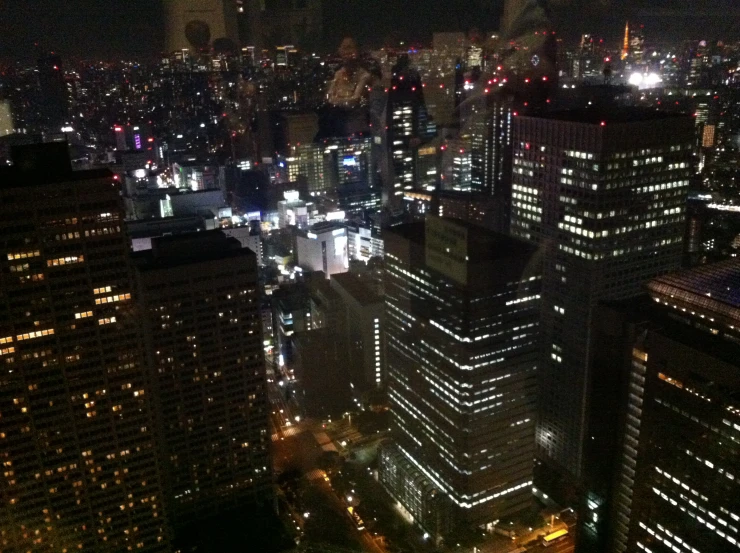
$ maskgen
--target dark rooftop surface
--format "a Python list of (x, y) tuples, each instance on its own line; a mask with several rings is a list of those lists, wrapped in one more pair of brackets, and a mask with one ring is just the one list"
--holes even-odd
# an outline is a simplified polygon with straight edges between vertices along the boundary
[[(443, 219), (445, 221), (468, 230), (468, 255), (470, 263), (477, 263), (501, 259), (535, 255), (537, 247), (522, 240), (498, 233), (476, 225), (459, 220)], [(425, 246), (425, 222), (415, 222), (392, 227), (386, 232), (396, 234), (421, 246)]]
[(689, 319), (683, 320), (676, 316), (672, 308), (660, 305), (651, 299), (648, 294), (640, 296), (611, 302), (607, 302), (603, 304), (628, 315), (630, 321), (638, 324), (647, 322), (651, 323), (652, 329), (662, 334), (673, 341), (715, 357), (729, 364), (740, 365), (740, 345), (721, 336), (716, 336), (705, 330), (696, 327), (691, 324)]
[(246, 248), (241, 248), (241, 244), (237, 239), (228, 237), (219, 230), (181, 234), (156, 238), (152, 241), (153, 249), (134, 253), (131, 257), (137, 267), (143, 272), (166, 269), (224, 259), (253, 256), (253, 252)]
[(107, 169), (97, 169), (81, 171), (73, 171), (71, 165), (67, 143), (54, 143), (48, 143), (24, 145), (11, 147), (11, 155), (14, 165), (0, 167), (0, 188), (18, 188), (68, 182), (75, 182), (96, 179), (112, 178), (112, 172)]
[(734, 308), (740, 308), (740, 258), (710, 264), (656, 278), (648, 286), (652, 289), (658, 285), (662, 285), (661, 293), (667, 293), (666, 287), (671, 288), (694, 295), (698, 298), (706, 299), (728, 305)]
[(683, 118), (687, 118), (690, 116), (669, 113), (649, 108), (629, 107), (621, 107), (614, 109), (579, 109), (551, 112), (535, 117), (537, 118), (557, 120), (600, 125), (603, 123), (607, 124), (621, 124), (660, 120)]
[(341, 273), (331, 276), (333, 280), (359, 303), (364, 306), (383, 302), (383, 298), (374, 292), (372, 288), (365, 282), (363, 278), (353, 273)]

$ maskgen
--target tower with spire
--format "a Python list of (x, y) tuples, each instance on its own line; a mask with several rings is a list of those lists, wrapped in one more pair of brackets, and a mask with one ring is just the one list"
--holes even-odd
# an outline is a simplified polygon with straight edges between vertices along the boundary
[(621, 56), (621, 59), (624, 60), (629, 56), (630, 47), (630, 43), (629, 22), (626, 22), (624, 38)]

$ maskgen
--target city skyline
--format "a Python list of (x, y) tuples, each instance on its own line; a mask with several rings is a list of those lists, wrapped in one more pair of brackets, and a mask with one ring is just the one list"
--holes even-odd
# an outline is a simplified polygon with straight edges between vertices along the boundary
[[(123, 9), (112, 10), (104, 3), (93, 0), (72, 0), (62, 3), (49, 3), (42, 0), (3, 4), (3, 18), (0, 24), (0, 58), (5, 63), (20, 58), (30, 59), (49, 51), (86, 59), (155, 58), (165, 49), (165, 8), (161, 3), (148, 0), (130, 0)], [(355, 36), (362, 49), (378, 47), (390, 38), (420, 44), (429, 42), (434, 31), (497, 31), (503, 10), (503, 1), (477, 0), (463, 4), (440, 0), (414, 0), (401, 3), (391, 0), (375, 0), (368, 2), (344, 0), (339, 10), (339, 0), (324, 0), (324, 28), (320, 45), (324, 51), (333, 51), (345, 35)], [(654, 41), (663, 41), (670, 37), (709, 40), (737, 36), (737, 30), (719, 16), (737, 11), (731, 0), (704, 0), (700, 2), (648, 2), (644, 0), (606, 0), (597, 4), (580, 0), (556, 0), (551, 2), (553, 24), (563, 38), (574, 39), (582, 33), (594, 33), (618, 43), (626, 19), (645, 24)], [(568, 15), (575, 7), (581, 16), (575, 19)], [(374, 26), (366, 26), (367, 18), (373, 18)], [(37, 17), (29, 19), (27, 13), (32, 13)]]
[(0, 106), (0, 383), (0, 550), (35, 553), (245, 553), (740, 553), (740, 52), (736, 0), (164, 0), (29, 2), (4, 4), (0, 37)]

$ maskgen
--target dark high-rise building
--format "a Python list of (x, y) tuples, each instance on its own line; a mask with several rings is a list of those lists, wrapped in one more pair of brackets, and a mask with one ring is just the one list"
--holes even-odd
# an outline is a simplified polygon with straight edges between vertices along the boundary
[(40, 112), (45, 130), (57, 133), (66, 126), (69, 114), (70, 97), (66, 81), (61, 58), (55, 55), (38, 59), (38, 73), (40, 92)]
[(472, 166), (472, 188), (477, 191), (482, 191), (489, 195), (495, 196), (510, 194), (512, 119), (513, 109), (512, 102), (492, 94), (484, 112), (473, 117), (469, 125), (469, 132), (471, 136)]
[(272, 476), (269, 446), (267, 392), (257, 285), (256, 255), (219, 231), (154, 239), (152, 250), (138, 254), (135, 259), (140, 300), (145, 314), (146, 332), (145, 342), (151, 370), (160, 428), (159, 443), (162, 453), (165, 486), (174, 524), (180, 526), (205, 515), (209, 516), (247, 502), (270, 501)]
[(72, 172), (65, 143), (19, 148), (13, 155), (15, 166), (3, 168), (0, 177), (0, 242), (3, 269), (0, 278), (0, 358), (5, 368), (0, 384), (0, 457), (3, 467), (0, 548), (9, 551), (165, 552), (170, 551), (157, 458), (153, 395), (140, 346), (139, 322), (133, 305), (133, 281), (127, 256), (130, 245), (121, 225), (124, 215), (120, 196), (112, 174), (106, 170)]
[[(387, 200), (394, 207), (399, 207), (404, 191), (415, 187), (419, 179), (415, 160), (418, 148), (423, 143), (434, 136), (436, 131), (428, 115), (424, 98), (423, 85), (419, 72), (410, 67), (408, 55), (402, 55), (392, 70), (391, 85), (388, 95), (387, 114), (387, 142), (390, 158), (390, 174), (386, 192)], [(422, 178), (426, 182), (426, 173)]]
[(450, 524), (487, 524), (525, 507), (531, 495), (536, 408), (535, 391), (539, 337), (540, 268), (533, 257), (534, 249), (523, 242), (460, 222), (430, 217), (425, 222), (402, 225), (385, 233), (386, 351), (394, 443), (381, 454), (381, 481), (427, 531), (436, 536), (448, 532)]
[[(588, 479), (584, 445), (589, 436), (590, 420), (600, 407), (590, 401), (593, 376), (590, 363), (594, 352), (589, 332), (596, 303), (605, 299), (619, 299), (636, 295), (650, 278), (677, 269), (681, 262), (687, 190), (691, 173), (693, 145), (693, 118), (624, 108), (606, 113), (591, 110), (554, 113), (544, 117), (515, 116), (511, 234), (537, 243), (544, 258), (542, 301), (542, 363), (539, 375), (540, 404), (537, 440), (540, 457), (557, 473), (574, 483)], [(595, 513), (602, 500), (592, 497), (589, 502)]]
[(513, 100), (505, 95), (497, 95), (484, 92), (485, 109), (469, 118), (467, 132), (470, 137), (471, 163), (471, 189), (492, 197), (500, 207), (497, 211), (501, 220), (488, 222), (486, 226), (504, 230), (508, 233), (511, 196), (512, 152), (512, 134)]
[(740, 280), (740, 262), (733, 260), (659, 278), (649, 284), (649, 296), (602, 306), (595, 331), (605, 372), (621, 373), (623, 396), (620, 441), (615, 457), (616, 478), (609, 521), (610, 537), (606, 550), (618, 553), (633, 551), (660, 553), (677, 552), (728, 552), (740, 550), (740, 411), (737, 404), (740, 393), (740, 332), (740, 305), (736, 296), (737, 284)]

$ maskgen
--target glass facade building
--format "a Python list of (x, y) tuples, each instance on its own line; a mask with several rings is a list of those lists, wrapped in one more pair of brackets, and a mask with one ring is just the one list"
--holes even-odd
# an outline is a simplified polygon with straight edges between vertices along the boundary
[(595, 303), (604, 299), (617, 299), (634, 296), (650, 278), (678, 268), (681, 261), (686, 199), (693, 152), (693, 121), (690, 117), (670, 116), (651, 111), (624, 109), (605, 114), (590, 110), (556, 113), (544, 117), (515, 116), (511, 228), (512, 235), (537, 243), (544, 258), (542, 314), (543, 357), (540, 378), (540, 409), (537, 438), (540, 455), (573, 479), (581, 479), (584, 468), (584, 447), (590, 414), (589, 389), (593, 380), (588, 366), (593, 353), (589, 335)]
[[(608, 550), (617, 552), (636, 551), (648, 553), (684, 552), (689, 553), (740, 551), (740, 410), (737, 405), (740, 394), (740, 350), (735, 323), (740, 316), (740, 302), (736, 296), (736, 284), (740, 278), (740, 262), (733, 260), (657, 278), (648, 285), (650, 295), (600, 307), (600, 321), (595, 330), (599, 345), (610, 351), (623, 376), (623, 402), (610, 513)], [(606, 362), (602, 366), (608, 369), (612, 363)]]
[[(444, 527), (439, 516), (458, 523), (482, 525), (525, 507), (531, 495), (534, 450), (535, 378), (537, 368), (540, 279), (539, 266), (532, 259), (533, 249), (528, 244), (465, 223), (431, 217), (424, 222), (395, 227), (385, 235), (386, 351), (394, 444), (381, 465), (381, 480), (402, 503), (407, 491), (392, 489), (394, 482), (423, 477), (428, 481), (417, 489), (429, 500), (431, 487), (445, 499), (423, 505), (446, 505), (445, 514), (421, 512), (412, 504), (403, 504), (429, 533)], [(387, 472), (392, 459), (407, 479)]]

